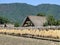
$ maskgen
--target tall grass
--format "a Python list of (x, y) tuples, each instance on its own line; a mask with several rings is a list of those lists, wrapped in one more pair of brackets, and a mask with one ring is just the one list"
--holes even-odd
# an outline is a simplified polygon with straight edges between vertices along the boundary
[(13, 34), (11, 35), (16, 34), (20, 34), (21, 35), (25, 34), (29, 34), (37, 36), (48, 37), (56, 38), (60, 38), (60, 30), (53, 30), (51, 29), (45, 30), (33, 29), (22, 29), (24, 30), (18, 29), (20, 30), (14, 29), (0, 29), (0, 33), (9, 34)]

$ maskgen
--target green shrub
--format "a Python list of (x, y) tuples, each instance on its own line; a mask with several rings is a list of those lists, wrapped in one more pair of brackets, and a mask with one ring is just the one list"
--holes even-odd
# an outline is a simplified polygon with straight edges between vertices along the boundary
[(19, 23), (15, 23), (14, 26), (15, 27), (19, 27), (20, 26)]

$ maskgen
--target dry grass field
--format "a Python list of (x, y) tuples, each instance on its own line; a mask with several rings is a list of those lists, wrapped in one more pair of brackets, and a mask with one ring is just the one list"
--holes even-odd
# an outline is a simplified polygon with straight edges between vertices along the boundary
[(30, 38), (20, 37), (7, 35), (3, 35), (5, 34), (18, 35), (22, 35), (27, 34), (35, 36), (40, 36), (45, 37), (56, 38), (60, 39), (60, 30), (54, 30), (50, 29), (46, 30), (40, 29), (42, 30), (36, 29), (0, 29), (0, 45), (60, 45), (60, 42), (57, 42), (45, 40), (34, 39)]
[(44, 40), (41, 40), (29, 38), (19, 37), (7, 35), (4, 35), (0, 34), (0, 45), (60, 45), (60, 42), (56, 42)]
[(22, 29), (24, 30), (20, 29), (19, 30), (15, 29), (0, 29), (0, 33), (4, 33), (11, 34), (21, 34), (19, 35), (28, 34), (35, 35), (36, 37), (36, 35), (44, 37), (48, 37), (55, 38), (60, 38), (60, 30), (53, 30), (51, 29), (45, 30), (33, 29)]

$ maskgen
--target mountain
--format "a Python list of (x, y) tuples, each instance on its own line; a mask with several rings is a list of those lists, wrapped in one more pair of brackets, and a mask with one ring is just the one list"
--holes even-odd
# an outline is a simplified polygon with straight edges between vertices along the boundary
[(46, 15), (53, 15), (56, 19), (60, 19), (60, 6), (59, 5), (51, 4), (42, 4), (35, 6), (24, 3), (12, 3), (10, 4), (0, 4), (0, 16), (3, 16), (7, 18), (12, 22), (19, 22), (21, 24), (26, 16), (32, 15), (36, 15), (38, 13), (44, 13)]

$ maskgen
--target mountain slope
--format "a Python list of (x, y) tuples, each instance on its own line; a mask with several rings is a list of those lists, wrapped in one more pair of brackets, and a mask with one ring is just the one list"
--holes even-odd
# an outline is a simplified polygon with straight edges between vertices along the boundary
[(60, 19), (60, 6), (59, 5), (47, 4), (43, 4), (35, 6), (23, 3), (14, 3), (10, 4), (0, 4), (0, 16), (3, 16), (9, 19), (13, 22), (19, 22), (21, 24), (25, 17), (31, 15), (36, 15), (36, 14), (41, 12), (45, 14), (46, 15), (53, 15), (55, 18)]

